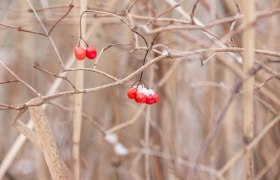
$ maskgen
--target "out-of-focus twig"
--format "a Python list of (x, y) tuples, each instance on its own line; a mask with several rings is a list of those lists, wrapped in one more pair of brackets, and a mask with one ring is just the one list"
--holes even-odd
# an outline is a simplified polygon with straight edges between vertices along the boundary
[(245, 82), (253, 76), (255, 76), (257, 72), (262, 68), (260, 67), (262, 66), (258, 65), (254, 67), (249, 69), (247, 72), (246, 76), (245, 76), (241, 79), (235, 83), (232, 89), (231, 93), (220, 110), (218, 115), (214, 122), (214, 124), (211, 130), (207, 136), (200, 151), (195, 163), (197, 164), (194, 166), (189, 174), (187, 179), (191, 179), (190, 180), (194, 179), (196, 175), (197, 167), (196, 165), (199, 164), (205, 154), (211, 143), (221, 125), (221, 124), (228, 109), (235, 98), (240, 92), (240, 88), (241, 88), (243, 83)]
[(252, 150), (260, 141), (274, 126), (275, 125), (280, 121), (280, 116), (277, 116), (268, 123), (263, 129), (250, 143), (251, 144), (246, 145), (245, 148), (243, 148), (237, 153), (229, 160), (227, 162), (218, 172), (219, 175), (223, 175), (229, 168), (241, 158), (242, 158), (245, 153)]
[(17, 75), (9, 68), (1, 61), (0, 60), (0, 64), (12, 75), (16, 78), (16, 80), (20, 82), (33, 92), (35, 94), (39, 97), (42, 95), (35, 89), (33, 87), (23, 80)]
[(16, 79), (14, 80), (9, 80), (0, 82), (0, 84), (5, 84), (9, 83), (20, 82)]

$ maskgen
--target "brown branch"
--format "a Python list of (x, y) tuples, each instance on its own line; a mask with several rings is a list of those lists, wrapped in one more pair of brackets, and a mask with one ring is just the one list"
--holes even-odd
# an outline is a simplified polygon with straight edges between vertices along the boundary
[(23, 28), (19, 26), (15, 26), (9, 25), (2, 23), (0, 23), (0, 26), (2, 26), (17, 30), (18, 31), (29, 33), (33, 34), (40, 35), (47, 37), (48, 37), (48, 35), (44, 33), (40, 32), (33, 31), (26, 29)]
[(243, 83), (256, 74), (261, 68), (261, 67), (262, 66), (258, 65), (249, 70), (247, 76), (243, 77), (243, 78), (236, 82), (232, 89), (232, 91), (230, 95), (227, 99), (225, 103), (222, 107), (216, 119), (215, 120), (211, 130), (210, 131), (206, 138), (196, 160), (195, 165), (192, 169), (190, 173), (188, 175), (188, 179), (192, 179), (191, 180), (195, 178), (197, 170), (197, 166), (201, 161), (209, 147), (213, 139), (217, 133), (219, 128), (220, 128), (221, 124), (228, 109), (235, 98), (240, 92), (240, 88), (241, 88)]
[[(68, 7), (69, 8), (65, 14), (56, 21), (50, 29), (50, 30), (45, 33), (33, 31), (31, 30), (25, 29), (19, 26), (14, 26), (2, 23), (0, 23), (0, 26), (2, 26), (17, 30), (18, 31), (29, 33), (33, 34), (40, 35), (47, 37), (49, 37), (56, 26), (70, 13), (74, 6), (73, 0), (72, 0)], [(64, 5), (58, 5), (60, 6), (56, 6), (40, 9), (38, 9), (38, 11), (42, 11), (44, 10), (56, 8), (61, 8), (66, 6)], [(34, 11), (33, 9), (28, 9), (29, 13), (30, 12), (36, 13), (37, 10)]]
[(235, 1), (237, 0), (233, 0), (235, 4), (237, 11), (238, 14), (242, 13), (241, 12), (241, 10), (239, 4)]
[(180, 3), (179, 3), (175, 5), (170, 7), (157, 15), (146, 24), (148, 26), (155, 22), (158, 18), (169, 12), (173, 10), (181, 5)]
[(144, 16), (139, 15), (135, 14), (131, 14), (131, 18), (132, 17), (135, 19), (144, 20), (148, 20), (158, 22), (168, 22), (169, 24), (174, 23), (186, 24), (190, 24), (190, 21), (189, 21), (178, 19), (166, 17), (159, 18), (155, 19), (154, 17)]
[(102, 71), (96, 69), (86, 68), (73, 68), (69, 69), (64, 69), (64, 71), (88, 71), (97, 73), (102, 75), (113, 80), (113, 81), (117, 81), (115, 82), (119, 81), (119, 79), (109, 74)]
[(39, 70), (50, 75), (55, 77), (56, 78), (60, 78), (66, 81), (71, 85), (74, 90), (78, 90), (77, 89), (73, 83), (65, 76), (62, 76), (51, 72), (35, 65), (33, 65), (34, 68)]
[(57, 25), (70, 13), (74, 6), (73, 0), (72, 0), (70, 4), (69, 3), (69, 8), (65, 14), (57, 20), (54, 24), (50, 29), (47, 34), (49, 35), (47, 36), (49, 36)]
[(144, 105), (142, 105), (137, 111), (136, 113), (135, 111), (135, 115), (129, 120), (125, 122), (119, 124), (107, 130), (106, 129), (106, 134), (112, 133), (116, 133), (115, 132), (129, 126), (134, 124), (139, 118), (144, 110), (145, 110), (146, 106)]
[(259, 173), (255, 176), (255, 180), (261, 180), (262, 178), (274, 165), (279, 160), (280, 156), (280, 149), (278, 148), (276, 152), (276, 153), (273, 154), (272, 157), (266, 166), (258, 172)]
[(271, 129), (273, 127), (280, 121), (280, 116), (276, 116), (275, 118), (270, 121), (269, 122), (258, 135), (254, 138), (250, 144), (246, 145), (246, 147), (241, 149), (238, 153), (237, 153), (228, 161), (226, 163), (218, 172), (219, 175), (222, 175), (234, 164), (243, 156), (245, 152), (250, 151), (257, 145), (260, 141)]
[(5, 110), (12, 109), (14, 108), (6, 104), (0, 103), (0, 110)]
[(9, 80), (1, 82), (0, 83), (0, 84), (4, 84), (9, 83), (18, 82), (18, 80), (16, 79), (14, 80)]
[(280, 63), (280, 60), (277, 59), (277, 60), (268, 59), (269, 62), (274, 63)]
[[(92, 88), (82, 89), (71, 91), (67, 91), (54, 94), (41, 97), (45, 100), (48, 100), (68, 95), (71, 95), (85, 93), (89, 93), (98, 91), (123, 84), (127, 82), (139, 74), (144, 70), (149, 67), (153, 64), (169, 57), (172, 59), (189, 56), (192, 55), (204, 53), (223, 52), (234, 52), (234, 53), (238, 52), (243, 52), (244, 49), (242, 48), (228, 47), (230, 48), (220, 48), (202, 49), (193, 51), (189, 51), (177, 53), (173, 53), (171, 52), (167, 55), (163, 55), (159, 56), (148, 62), (129, 75), (122, 79), (116, 80), (115, 82), (107, 84)], [(280, 53), (276, 52), (269, 51), (257, 49), (253, 50), (256, 54), (260, 54), (270, 56), (280, 57)], [(43, 101), (38, 104), (34, 104), (34, 106), (40, 105), (46, 103)], [(93, 71), (97, 72), (97, 70), (92, 69), (88, 69), (89, 71)], [(107, 74), (103, 72), (105, 76), (109, 75)], [(88, 70), (86, 69), (80, 69), (83, 70)]]
[(125, 10), (126, 8), (126, 10), (129, 14), (131, 10), (140, 0), (134, 0), (131, 4), (127, 4)]
[(93, 68), (94, 69), (96, 69), (97, 63), (98, 63), (100, 58), (104, 51), (105, 51), (114, 46), (125, 45), (131, 45), (131, 43), (124, 43), (126, 44), (120, 43), (112, 43), (114, 44), (110, 44), (107, 46), (102, 48), (94, 63)]
[[(57, 48), (55, 43), (54, 43), (53, 39), (49, 34), (48, 36), (48, 32), (45, 26), (37, 13), (32, 4), (30, 0), (26, 0), (28, 3), (30, 7), (34, 13), (35, 16), (41, 25), (41, 26), (46, 34), (47, 34), (48, 39), (49, 39), (56, 54), (58, 58), (60, 64), (63, 70), (65, 67), (64, 63)], [(64, 18), (57, 20), (60, 21)]]
[[(208, 24), (201, 26), (203, 25), (190, 25), (192, 24), (184, 25), (170, 25), (168, 26), (151, 29), (145, 26), (139, 26), (137, 27), (142, 27), (147, 34), (153, 34), (161, 32), (169, 31), (186, 30), (205, 30), (214, 26), (217, 25), (230, 22), (236, 21), (244, 18), (245, 17), (244, 14), (239, 14), (241, 15), (237, 15), (229, 17), (219, 19), (212, 22)], [(253, 25), (258, 21), (266, 17), (272, 16), (280, 13), (280, 8), (278, 8), (274, 9), (265, 11), (262, 11), (256, 14), (257, 19), (248, 25), (240, 27), (237, 32), (232, 33), (231, 35), (233, 35), (239, 32), (247, 26)]]
[(276, 75), (272, 75), (274, 76), (271, 76), (264, 81), (255, 88), (258, 90), (262, 88), (262, 87), (268, 83), (268, 82), (276, 77)]
[[(225, 48), (217, 48), (203, 49), (191, 51), (187, 51), (176, 53), (171, 54), (171, 57), (177, 58), (178, 57), (186, 56), (194, 54), (206, 53), (221, 52), (227, 52), (240, 53), (244, 51), (244, 48), (232, 47), (227, 47)], [(265, 50), (257, 49), (255, 49), (253, 50), (255, 54), (259, 54), (263, 55), (276, 57), (280, 57), (280, 52), (269, 51)]]
[(193, 6), (192, 10), (191, 11), (190, 16), (191, 22), (193, 25), (196, 24), (194, 18), (195, 11), (198, 4), (200, 0), (197, 0)]
[[(47, 11), (46, 10), (58, 9), (65, 8), (69, 8), (70, 5), (62, 4), (60, 5), (50, 6), (48, 7), (36, 9), (34, 10), (38, 13), (39, 12)], [(33, 10), (31, 9), (27, 9), (27, 11), (33, 13)], [(73, 2), (72, 0), (72, 2), (71, 5)]]
[(39, 97), (41, 96), (41, 94), (26, 82), (19, 77), (10, 69), (1, 61), (0, 62), (0, 63), (4, 68), (5, 69), (13, 76), (17, 79), (16, 80), (20, 82), (33, 92), (35, 94)]

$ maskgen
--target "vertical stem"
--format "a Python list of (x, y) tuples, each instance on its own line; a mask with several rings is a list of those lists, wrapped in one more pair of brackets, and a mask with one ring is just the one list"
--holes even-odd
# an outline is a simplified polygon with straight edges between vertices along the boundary
[[(212, 87), (209, 87), (207, 92), (205, 100), (207, 105), (206, 107), (207, 119), (206, 128), (204, 129), (207, 129), (206, 133), (210, 132), (213, 127), (214, 121), (215, 100), (216, 93), (216, 89)], [(217, 150), (216, 146), (216, 142), (214, 141), (212, 146), (209, 147), (209, 156), (207, 156), (207, 160), (211, 166), (211, 167), (216, 168), (216, 162), (215, 153)], [(215, 82), (216, 78), (215, 77), (216, 70), (215, 66), (216, 68), (215, 56), (209, 63), (209, 70), (207, 73), (209, 80)], [(216, 5), (217, 1), (213, 0), (210, 0), (209, 3), (211, 6), (210, 13), (211, 19), (215, 19), (217, 10)], [(213, 177), (209, 177), (209, 180), (212, 180), (216, 178), (212, 176)], [(216, 31), (216, 29), (212, 29), (215, 31)], [(215, 146), (214, 144), (215, 142)]]
[[(37, 156), (36, 160), (37, 162), (37, 166), (39, 167), (37, 171), (37, 179), (44, 180), (46, 180), (50, 178), (49, 176), (48, 167), (45, 161), (43, 153), (39, 153)], [(48, 0), (40, 0), (40, 4), (42, 8), (49, 7), (49, 3)], [(50, 11), (47, 11), (43, 12), (43, 18), (52, 17), (52, 15)], [(34, 72), (33, 77), (36, 82), (36, 84), (40, 84), (39, 82), (40, 80), (38, 76), (35, 74), (38, 72)], [(35, 56), (33, 64), (36, 63), (37, 59)], [(36, 48), (36, 44), (33, 48), (31, 49)]]
[[(236, 117), (235, 102), (232, 102), (232, 104), (229, 108), (226, 114), (225, 119), (225, 140), (226, 144), (225, 148), (226, 154), (227, 159), (230, 159), (233, 155), (237, 153), (236, 150), (237, 145), (237, 141), (236, 139), (237, 135), (235, 134), (236, 130)], [(240, 170), (240, 166), (234, 165), (236, 166), (232, 166), (227, 176), (227, 179), (230, 180), (234, 180), (235, 177), (239, 177), (242, 175), (238, 176), (235, 174), (243, 174), (241, 173), (235, 173)], [(234, 75), (227, 69), (226, 68), (225, 75), (225, 81), (227, 85), (232, 86), (234, 83)], [(229, 91), (227, 95), (230, 95), (231, 91), (230, 93)]]
[[(144, 135), (145, 145), (147, 149), (150, 149), (151, 147), (150, 137), (151, 133), (151, 129), (150, 127), (152, 111), (151, 107), (148, 107), (146, 112), (145, 121), (145, 126)], [(148, 151), (145, 155), (145, 166), (144, 164), (145, 170), (145, 178), (146, 180), (150, 180), (151, 178), (151, 161), (149, 152)], [(153, 82), (155, 74), (153, 66), (152, 67), (150, 73), (149, 81), (149, 85), (152, 86), (154, 85)]]
[[(73, 138), (72, 136), (73, 144), (73, 158), (74, 174), (75, 180), (79, 180), (80, 178), (80, 139), (81, 135), (82, 119), (83, 98), (83, 94), (79, 94), (75, 96), (74, 103), (75, 112), (74, 110), (73, 132)], [(76, 73), (76, 84), (75, 84), (78, 89), (83, 88), (84, 84), (84, 73), (83, 71), (79, 71), (77, 72)], [(87, 4), (87, 0), (81, 0), (80, 3), (80, 13), (81, 13), (86, 10)], [(81, 21), (82, 31), (84, 31), (80, 33), (85, 34), (86, 34), (86, 17), (83, 17)], [(77, 65), (77, 68), (83, 68), (84, 66), (84, 61), (79, 61)]]
[[(254, 134), (254, 108), (253, 104), (254, 96), (253, 92), (254, 90), (254, 77), (252, 77), (245, 82), (244, 83), (244, 88), (243, 107), (244, 111), (243, 118), (243, 123), (244, 139), (247, 146), (253, 138)], [(254, 63), (254, 54), (253, 50), (255, 45), (255, 29), (251, 25), (244, 29), (243, 36), (242, 41), (243, 39), (244, 53), (244, 58), (243, 69), (244, 73), (247, 73), (249, 69), (253, 67)], [(248, 24), (253, 22), (255, 18), (255, 0), (249, 0), (247, 1), (242, 1), (244, 6), (245, 13), (244, 24)], [(254, 179), (254, 164), (253, 155), (252, 151), (247, 151), (245, 157), (246, 167), (246, 171), (247, 179)]]
[[(146, 116), (145, 119), (146, 119), (145, 122), (145, 132), (144, 134), (145, 144), (150, 150), (150, 140), (149, 142), (150, 136), (150, 124), (151, 108), (147, 108)], [(145, 156), (145, 178), (146, 180), (150, 180), (150, 160), (149, 155), (150, 157), (149, 153), (146, 153)]]

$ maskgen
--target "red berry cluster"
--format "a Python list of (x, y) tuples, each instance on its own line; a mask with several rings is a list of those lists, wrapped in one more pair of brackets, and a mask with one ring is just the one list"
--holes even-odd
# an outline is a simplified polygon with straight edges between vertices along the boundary
[(96, 57), (97, 53), (96, 49), (94, 47), (90, 46), (89, 45), (86, 49), (83, 47), (78, 46), (76, 47), (75, 47), (74, 51), (75, 57), (76, 55), (77, 60), (81, 61), (82, 60), (86, 57), (90, 60), (92, 60)]
[(129, 99), (133, 99), (138, 103), (145, 103), (149, 105), (156, 103), (159, 101), (159, 95), (152, 90), (153, 89), (148, 89), (143, 86), (145, 85), (137, 85), (139, 86), (134, 86), (128, 90), (127, 95)]

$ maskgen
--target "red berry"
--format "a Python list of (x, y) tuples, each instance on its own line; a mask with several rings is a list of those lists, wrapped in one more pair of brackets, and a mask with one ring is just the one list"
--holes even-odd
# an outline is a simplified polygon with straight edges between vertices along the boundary
[(154, 96), (153, 95), (149, 95), (146, 100), (146, 104), (150, 105), (154, 103), (155, 101)]
[(74, 52), (75, 55), (78, 60), (83, 60), (86, 56), (86, 52), (84, 48), (82, 47), (75, 47)]
[(156, 92), (153, 98), (154, 98), (154, 103), (157, 103), (158, 102), (160, 98), (158, 94)]
[(146, 103), (147, 96), (141, 93), (138, 93), (135, 98), (135, 101), (138, 103)]
[(88, 46), (86, 50), (86, 54), (87, 58), (91, 60), (95, 58), (97, 54), (96, 49), (91, 46)]
[(135, 98), (137, 94), (137, 88), (130, 88), (127, 93), (128, 98), (132, 99), (136, 99)]

